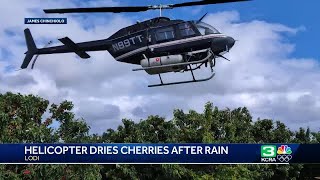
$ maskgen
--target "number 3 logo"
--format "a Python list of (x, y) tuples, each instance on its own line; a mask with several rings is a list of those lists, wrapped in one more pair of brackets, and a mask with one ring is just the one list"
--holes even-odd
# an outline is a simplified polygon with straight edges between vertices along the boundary
[(265, 145), (261, 146), (261, 157), (268, 157), (266, 158), (276, 157), (276, 146), (274, 145)]

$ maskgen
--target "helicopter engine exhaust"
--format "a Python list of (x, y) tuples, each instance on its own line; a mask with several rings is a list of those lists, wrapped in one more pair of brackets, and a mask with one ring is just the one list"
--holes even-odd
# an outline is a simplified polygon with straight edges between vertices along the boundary
[[(183, 56), (181, 55), (167, 55), (169, 56), (164, 56), (146, 59), (141, 60), (141, 65), (143, 68), (148, 67), (160, 66), (164, 65), (175, 64), (184, 62)], [(151, 75), (156, 74), (171, 72), (177, 72), (182, 70), (186, 67), (180, 65), (180, 66), (161, 67), (152, 69), (146, 69), (145, 71), (149, 74)]]

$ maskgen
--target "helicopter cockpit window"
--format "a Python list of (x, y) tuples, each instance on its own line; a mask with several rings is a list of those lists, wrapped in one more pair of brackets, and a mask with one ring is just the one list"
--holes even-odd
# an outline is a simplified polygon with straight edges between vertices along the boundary
[(161, 29), (160, 29), (156, 31), (156, 40), (159, 41), (163, 41), (170, 40), (175, 38), (174, 29), (173, 27), (169, 27)]
[(198, 30), (199, 30), (202, 35), (215, 34), (219, 34), (220, 32), (210, 25), (202, 22), (198, 23), (197, 22), (196, 26)]
[(183, 37), (190, 36), (194, 35), (195, 33), (191, 26), (187, 23), (182, 23), (184, 24), (179, 24), (179, 28), (180, 32)]

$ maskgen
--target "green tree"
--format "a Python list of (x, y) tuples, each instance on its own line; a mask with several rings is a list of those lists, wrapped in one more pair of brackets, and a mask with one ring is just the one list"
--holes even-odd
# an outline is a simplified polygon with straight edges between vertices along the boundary
[[(83, 119), (77, 119), (72, 111), (74, 105), (70, 102), (64, 101), (58, 105), (50, 103), (46, 100), (36, 96), (8, 93), (0, 95), (0, 143), (30, 143), (55, 143), (59, 142), (72, 143), (189, 143), (314, 143), (320, 143), (320, 133), (301, 128), (297, 131), (292, 131), (282, 122), (269, 119), (259, 119), (254, 122), (247, 108), (243, 107), (234, 109), (220, 109), (209, 102), (205, 104), (204, 111), (200, 113), (193, 110), (187, 112), (177, 109), (173, 111), (173, 120), (168, 120), (155, 114), (138, 122), (128, 119), (123, 119), (121, 124), (115, 129), (107, 129), (102, 135), (94, 134), (89, 134), (90, 128)], [(168, 164), (158, 165), (139, 165), (0, 165), (0, 179), (298, 179), (301, 175), (301, 169), (311, 168), (303, 165), (188, 165)]]
[[(93, 138), (88, 135), (90, 129), (82, 119), (74, 119), (74, 115), (71, 111), (73, 107), (72, 103), (67, 101), (62, 102), (60, 105), (52, 104), (50, 108), (49, 107), (49, 101), (36, 96), (30, 95), (25, 96), (18, 94), (7, 93), (5, 94), (0, 94), (0, 143), (44, 143), (67, 142), (89, 142)], [(0, 179), (59, 179), (63, 178), (82, 179), (95, 179), (96, 177), (100, 177), (100, 167), (96, 165), (1, 165)], [(60, 125), (55, 129), (51, 124), (56, 123)], [(50, 113), (47, 117), (45, 117), (45, 113), (48, 108)]]

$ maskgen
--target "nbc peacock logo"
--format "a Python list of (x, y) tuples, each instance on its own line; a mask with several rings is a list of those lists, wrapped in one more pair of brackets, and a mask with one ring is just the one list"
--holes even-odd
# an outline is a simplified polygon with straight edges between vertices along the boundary
[(292, 152), (291, 148), (287, 145), (280, 145), (282, 146), (278, 147), (277, 154), (277, 159), (281, 162), (289, 162), (292, 158)]
[(280, 145), (282, 146), (278, 147), (277, 154), (280, 154), (278, 155), (283, 154), (291, 154), (292, 152), (291, 148), (287, 145)]

